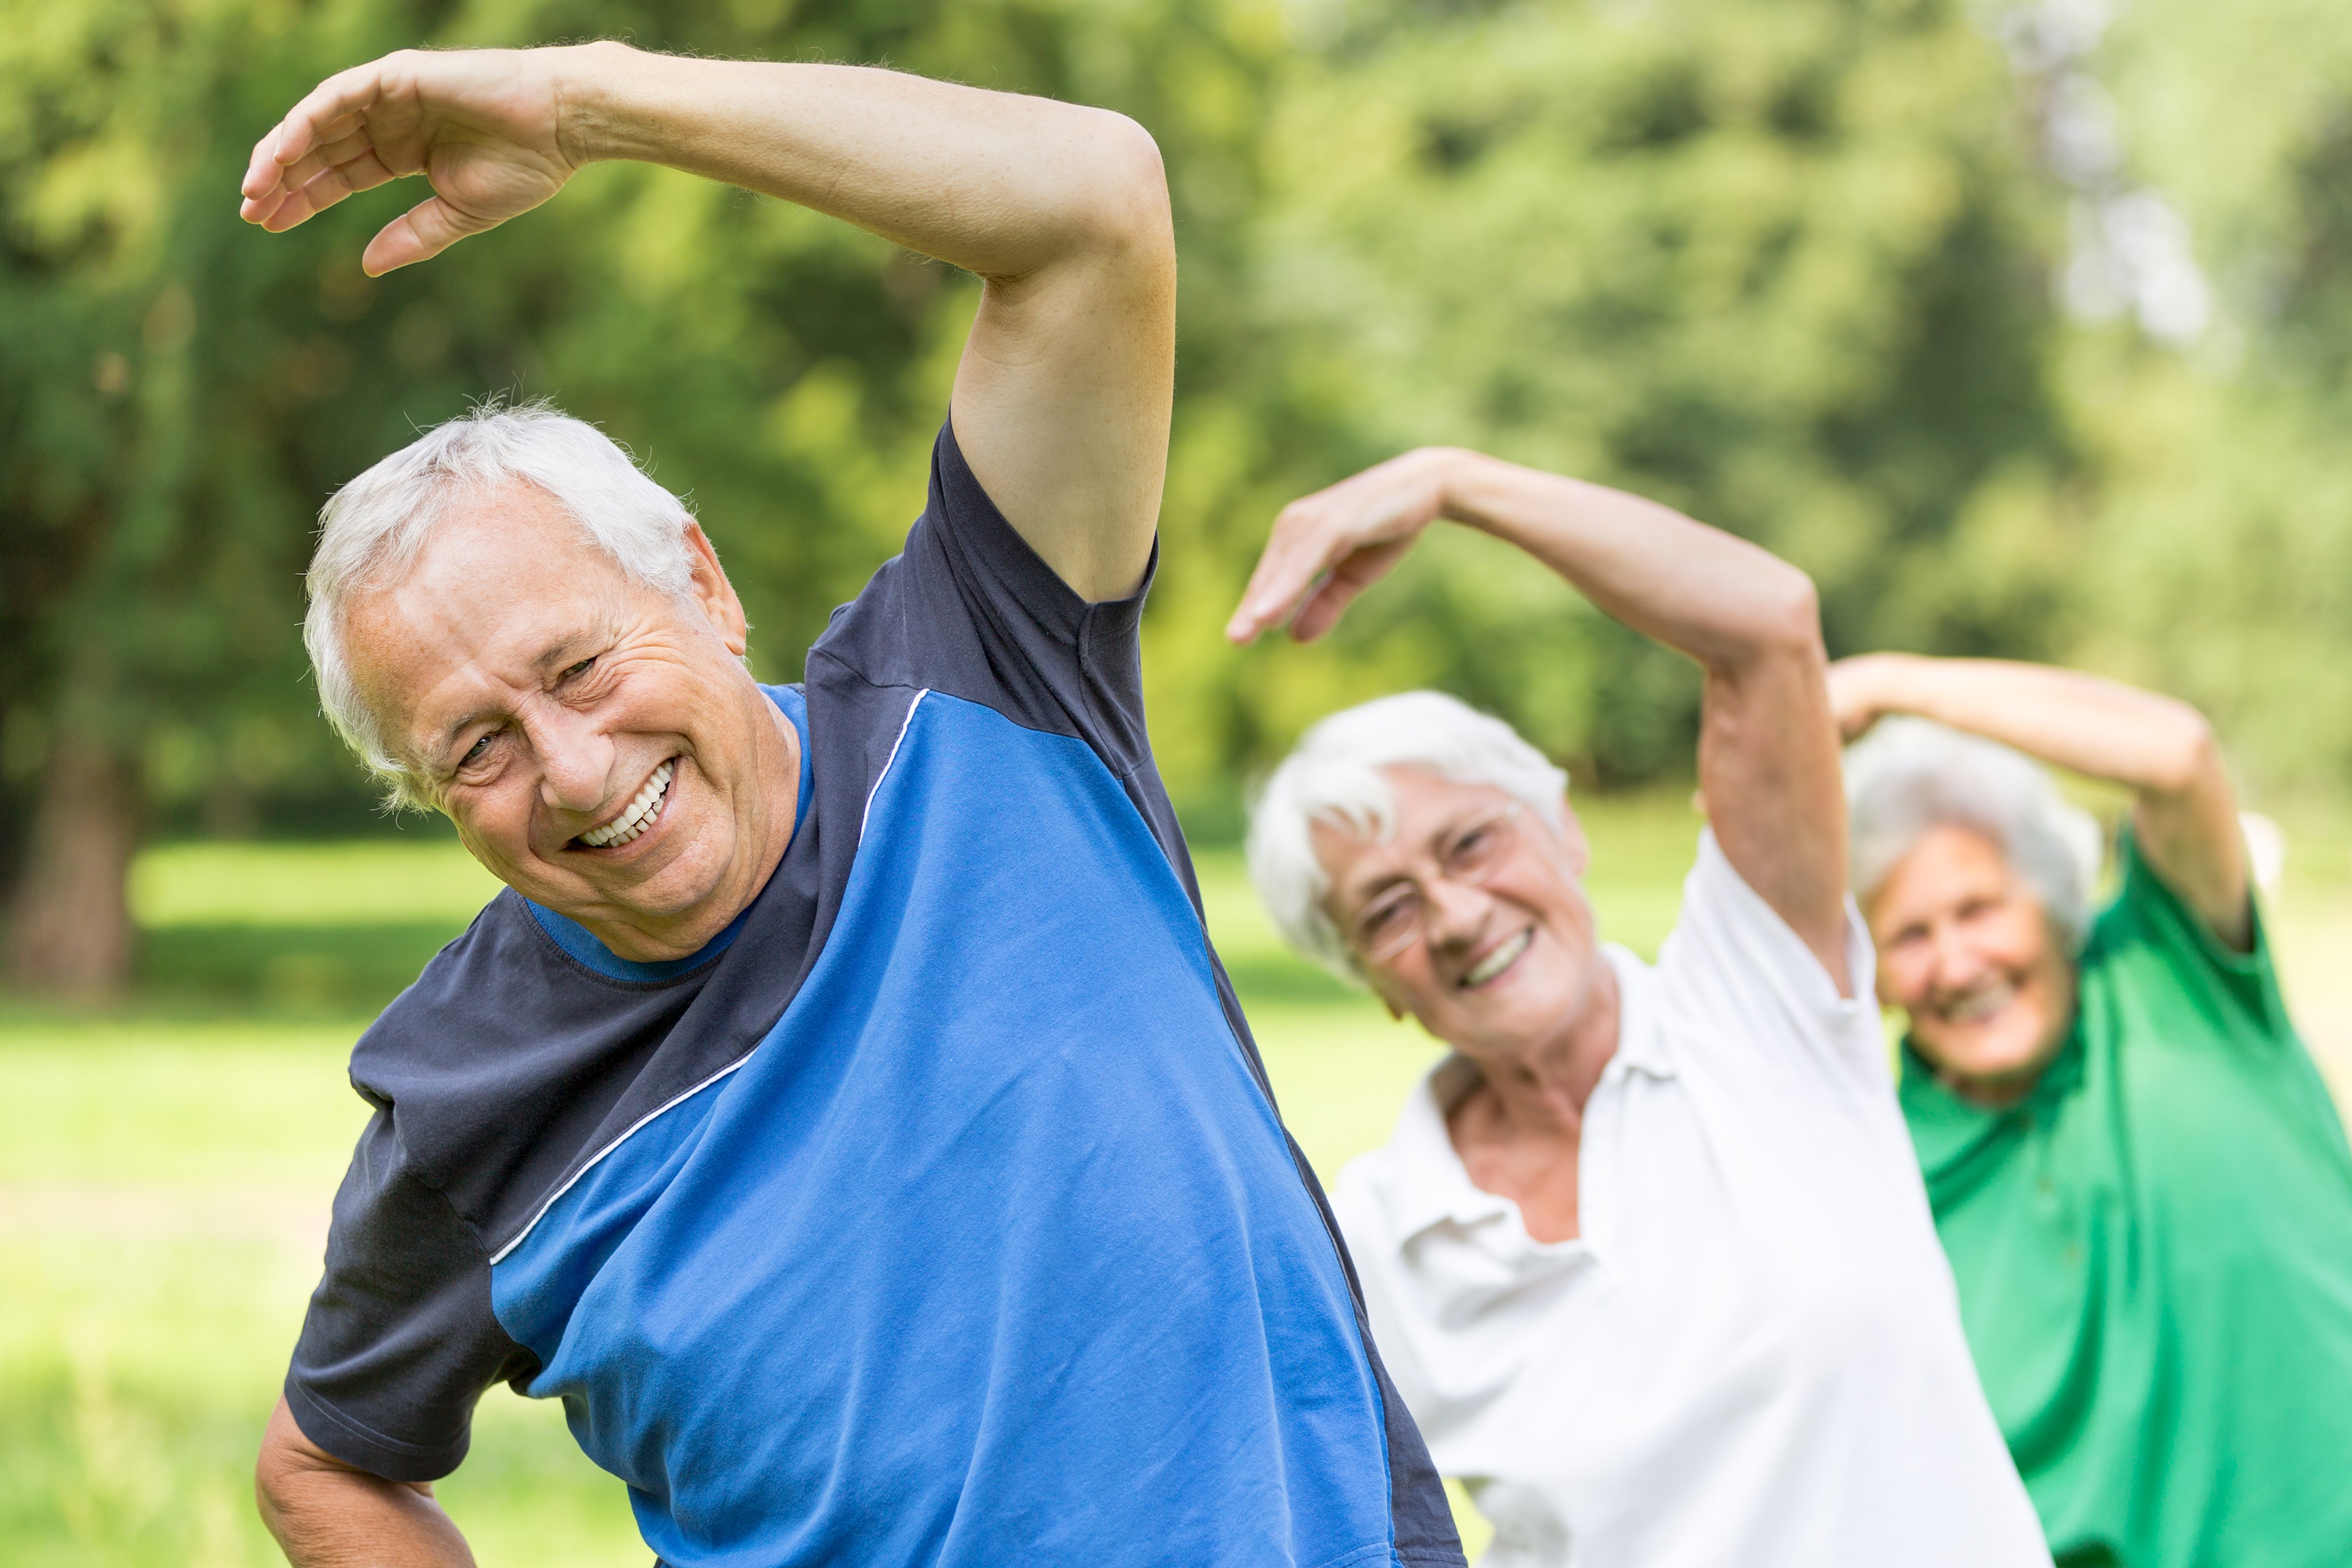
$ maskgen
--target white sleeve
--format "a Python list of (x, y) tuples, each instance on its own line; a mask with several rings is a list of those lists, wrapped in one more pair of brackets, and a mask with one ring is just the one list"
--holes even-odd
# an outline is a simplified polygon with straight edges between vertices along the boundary
[(1680, 917), (1660, 951), (1658, 968), (1661, 1019), (1674, 1053), (1734, 1081), (1891, 1095), (1891, 1062), (1873, 988), (1875, 954), (1852, 898), (1845, 904), (1848, 969), (1856, 995), (1843, 998), (1819, 958), (1728, 862), (1709, 828), (1700, 835), (1697, 859), (1685, 882)]

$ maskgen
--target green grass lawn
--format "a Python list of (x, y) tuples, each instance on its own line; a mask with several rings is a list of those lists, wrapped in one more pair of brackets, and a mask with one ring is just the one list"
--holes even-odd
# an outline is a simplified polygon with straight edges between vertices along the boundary
[[(15, 1568), (138, 1564), (195, 1568), (278, 1562), (249, 1502), (249, 1461), (316, 1273), (330, 1198), (365, 1115), (343, 1078), (350, 1045), (363, 1024), (471, 915), (493, 886), (452, 842), (309, 846), (184, 845), (150, 852), (133, 879), (142, 929), (141, 1003), (100, 1016), (0, 1003), (0, 1560)], [(1211, 925), (1242, 990), (1287, 1117), (1327, 1179), (1346, 1158), (1382, 1141), (1403, 1095), (1434, 1054), (1427, 1037), (1283, 952), (1229, 852), (1202, 857)], [(497, 1392), (482, 1402), (472, 1458), (441, 1490), (486, 1564), (645, 1564), (622, 1489), (578, 1455), (555, 1409)], [(1681, 800), (1659, 798), (1585, 805), (1596, 852), (1591, 885), (1605, 933), (1647, 954), (1670, 925), (1697, 824)], [(2292, 981), (2332, 1065), (2352, 1033), (2352, 984), (2329, 959), (2352, 935), (2352, 893), (2343, 877), (2304, 873), (2297, 859), (2276, 922)], [(2352, 873), (2345, 844), (2329, 840), (2311, 861)]]

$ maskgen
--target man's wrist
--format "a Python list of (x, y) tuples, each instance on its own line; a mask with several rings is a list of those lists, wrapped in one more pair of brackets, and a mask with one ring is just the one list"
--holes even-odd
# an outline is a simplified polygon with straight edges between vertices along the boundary
[(625, 85), (651, 57), (613, 39), (539, 51), (553, 75), (559, 150), (574, 169), (597, 162), (646, 157), (646, 150), (637, 145), (643, 139), (633, 131)]

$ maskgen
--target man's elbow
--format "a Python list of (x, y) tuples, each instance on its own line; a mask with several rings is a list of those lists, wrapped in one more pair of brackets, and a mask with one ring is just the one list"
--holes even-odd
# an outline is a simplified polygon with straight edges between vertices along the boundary
[(1164, 162), (1155, 140), (1140, 123), (1116, 111), (1095, 110), (1089, 141), (1091, 153), (1081, 223), (1088, 246), (1116, 256), (1122, 265), (1145, 272), (1173, 273), (1175, 258), (1172, 212)]

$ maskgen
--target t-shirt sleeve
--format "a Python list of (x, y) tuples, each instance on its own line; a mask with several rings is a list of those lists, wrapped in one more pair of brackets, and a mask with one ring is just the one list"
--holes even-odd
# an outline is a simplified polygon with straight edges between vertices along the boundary
[(407, 1169), (391, 1108), (381, 1105), (362, 1137), (335, 1201), (323, 1275), (311, 1301), (285, 1384), (286, 1401), (305, 1437), (330, 1455), (369, 1473), (405, 1483), (437, 1479), (455, 1469), (467, 1453), (473, 1406), (491, 1384), (531, 1375), (536, 1360), (500, 1329), (491, 1310), (489, 1265), (480, 1245), (443, 1197)]
[(870, 683), (923, 687), (979, 703), (1026, 727), (1085, 738), (1121, 775), (1147, 757), (1139, 630), (1150, 569), (1135, 592), (1121, 600), (1089, 603), (1060, 579), (1004, 517), (965, 462), (950, 423), (942, 426), (934, 446), (927, 505), (898, 559), (889, 563), (820, 642), (814, 657), (836, 659)]
[(1890, 1056), (1872, 988), (1875, 956), (1858, 910), (1849, 897), (1845, 907), (1847, 966), (1853, 996), (1843, 997), (1822, 962), (1780, 915), (1740, 876), (1708, 828), (1700, 836), (1697, 859), (1685, 882), (1681, 914), (1659, 956), (1660, 995), (1671, 1048), (1683, 1066), (1696, 1065), (1762, 1084), (1859, 1090), (1877, 1098), (1892, 1098)]
[(2294, 1032), (2281, 994), (2259, 900), (2250, 906), (2251, 950), (2240, 953), (2225, 945), (2203, 917), (2154, 869), (2127, 825), (2118, 840), (2119, 886), (2116, 897), (2094, 926), (2091, 962), (2137, 949), (2161, 965), (2172, 989), (2184, 993), (2194, 1004), (2227, 1015), (2263, 1034), (2290, 1039)]

